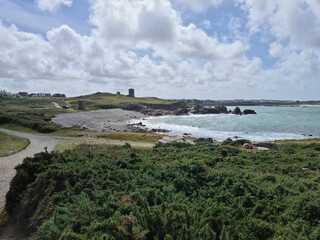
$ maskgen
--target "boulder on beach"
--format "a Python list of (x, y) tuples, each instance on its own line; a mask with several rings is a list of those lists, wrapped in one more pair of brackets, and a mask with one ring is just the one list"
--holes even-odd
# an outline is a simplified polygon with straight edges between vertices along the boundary
[(185, 139), (183, 137), (179, 136), (166, 136), (164, 137), (157, 142), (156, 146), (169, 146), (174, 143), (184, 143), (185, 141)]
[(276, 144), (277, 143), (269, 142), (254, 142), (253, 145), (257, 147), (261, 147), (275, 150), (278, 150), (278, 148)]
[(261, 147), (257, 147), (257, 150), (260, 151), (270, 151), (270, 149), (269, 148)]
[(242, 115), (242, 113), (239, 107), (236, 107), (232, 112), (232, 114), (241, 115)]
[(243, 112), (244, 115), (252, 114), (256, 114), (257, 113), (253, 110), (249, 109), (245, 109)]
[(253, 149), (253, 146), (251, 144), (247, 143), (246, 142), (243, 146), (244, 149)]

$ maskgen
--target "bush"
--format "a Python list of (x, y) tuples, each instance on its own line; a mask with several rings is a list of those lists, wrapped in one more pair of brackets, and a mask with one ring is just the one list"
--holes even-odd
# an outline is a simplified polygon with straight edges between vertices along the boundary
[(312, 239), (319, 239), (320, 183), (314, 180), (318, 177), (317, 171), (302, 171), (303, 165), (310, 164), (315, 169), (320, 169), (318, 145), (309, 145), (305, 147), (297, 147), (295, 154), (287, 155), (288, 147), (281, 147), (278, 151), (263, 153), (250, 153), (231, 146), (217, 147), (206, 145), (194, 145), (178, 144), (163, 148), (141, 149), (127, 148), (120, 146), (85, 145), (60, 153), (55, 152), (38, 154), (33, 158), (27, 158), (17, 169), (17, 173), (12, 181), (6, 204), (7, 211), (25, 223), (33, 239), (105, 239), (207, 239), (246, 239), (269, 240), (281, 237), (283, 239), (303, 239), (308, 236)]
[(53, 125), (41, 125), (37, 130), (39, 131), (37, 132), (44, 133), (49, 133), (57, 131), (57, 127)]
[(2, 124), (11, 123), (12, 119), (12, 117), (8, 115), (4, 115), (0, 116), (0, 124)]

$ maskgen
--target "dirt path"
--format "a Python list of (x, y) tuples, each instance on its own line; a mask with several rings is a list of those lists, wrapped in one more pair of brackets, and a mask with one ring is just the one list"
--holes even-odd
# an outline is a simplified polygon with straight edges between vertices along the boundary
[[(58, 140), (45, 136), (39, 136), (31, 134), (12, 131), (0, 128), (0, 131), (9, 134), (15, 135), (20, 137), (29, 138), (30, 142), (29, 146), (24, 150), (11, 156), (5, 157), (0, 158), (0, 212), (2, 211), (5, 205), (5, 196), (9, 189), (11, 180), (15, 175), (16, 171), (15, 171), (14, 167), (21, 163), (22, 163), (23, 159), (27, 157), (32, 157), (36, 153), (44, 151), (44, 149), (46, 146), (48, 151), (52, 151), (55, 147), (58, 142)], [(0, 237), (1, 240), (8, 240), (19, 239), (11, 235), (13, 230), (9, 227), (6, 227)]]
[(58, 103), (54, 102), (52, 102), (55, 106), (56, 108), (61, 109), (62, 108)]

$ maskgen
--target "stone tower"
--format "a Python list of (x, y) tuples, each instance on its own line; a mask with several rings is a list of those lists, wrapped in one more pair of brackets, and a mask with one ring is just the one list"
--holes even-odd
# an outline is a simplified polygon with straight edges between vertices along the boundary
[(129, 91), (129, 95), (127, 96), (131, 97), (135, 97), (134, 93), (134, 89), (132, 88), (130, 88)]
[(85, 110), (86, 108), (86, 102), (84, 101), (78, 101), (78, 109), (81, 110)]

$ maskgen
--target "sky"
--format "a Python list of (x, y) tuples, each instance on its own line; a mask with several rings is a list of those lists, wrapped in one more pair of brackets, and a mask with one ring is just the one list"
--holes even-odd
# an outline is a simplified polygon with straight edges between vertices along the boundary
[(247, 99), (320, 100), (320, 0), (120, 0), (0, 0), (0, 89), (12, 92), (27, 91), (36, 92), (64, 93), (68, 96), (75, 96), (101, 92), (120, 92), (126, 94), (130, 87), (135, 89), (136, 97), (149, 96), (173, 99), (183, 98), (212, 99)]

